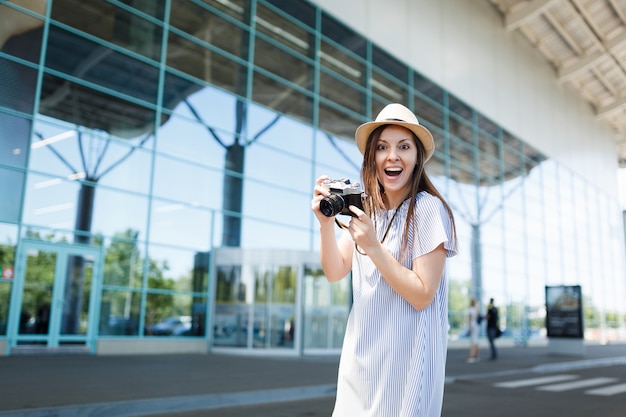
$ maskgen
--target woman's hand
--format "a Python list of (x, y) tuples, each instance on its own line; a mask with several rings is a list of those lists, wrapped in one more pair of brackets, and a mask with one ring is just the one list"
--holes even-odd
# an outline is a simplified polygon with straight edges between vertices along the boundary
[(326, 188), (321, 185), (324, 180), (328, 179), (328, 176), (323, 175), (316, 180), (316, 184), (313, 191), (313, 198), (311, 202), (311, 207), (319, 222), (322, 226), (334, 222), (334, 217), (328, 217), (323, 214), (320, 209), (320, 201), (326, 196), (330, 195), (330, 193), (327, 188)]
[(351, 218), (348, 229), (355, 243), (367, 253), (381, 244), (378, 242), (374, 226), (369, 216), (362, 210), (355, 206), (350, 206), (349, 209), (357, 216)]
[(334, 282), (343, 279), (350, 271), (352, 264), (352, 255), (354, 248), (354, 244), (346, 235), (342, 235), (337, 241), (335, 232), (334, 223), (335, 217), (327, 217), (321, 212), (320, 205), (320, 201), (331, 193), (326, 187), (322, 186), (322, 182), (328, 178), (327, 176), (321, 176), (316, 181), (313, 193), (313, 198), (311, 202), (311, 207), (320, 224), (320, 261), (328, 282)]

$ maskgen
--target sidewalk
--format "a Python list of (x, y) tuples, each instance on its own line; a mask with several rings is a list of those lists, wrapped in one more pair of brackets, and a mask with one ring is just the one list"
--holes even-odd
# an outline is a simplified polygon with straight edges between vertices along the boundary
[[(60, 417), (97, 416), (115, 417), (165, 414), (175, 416), (213, 415), (205, 410), (226, 410), (232, 407), (271, 404), (288, 401), (324, 400), (324, 407), (331, 406), (335, 391), (338, 356), (325, 357), (283, 358), (218, 354), (185, 354), (179, 355), (86, 356), (59, 356), (53, 355), (0, 357), (0, 417), (31, 417), (54, 416)], [(472, 375), (514, 372), (531, 368), (537, 371), (581, 367), (606, 366), (626, 363), (626, 344), (602, 345), (588, 345), (584, 356), (573, 357), (550, 354), (547, 347), (505, 347), (503, 342), (498, 361), (482, 360), (471, 365), (465, 362), (468, 348), (456, 343), (448, 352), (447, 378), (450, 382)], [(486, 360), (489, 351), (484, 348), (480, 351)]]

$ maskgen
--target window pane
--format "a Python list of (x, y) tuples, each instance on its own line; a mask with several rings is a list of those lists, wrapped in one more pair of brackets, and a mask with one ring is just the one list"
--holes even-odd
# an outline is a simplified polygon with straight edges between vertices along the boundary
[(416, 115), (420, 124), (425, 124), (429, 123), (442, 129), (444, 125), (444, 116), (443, 107), (426, 98), (421, 95), (415, 94), (413, 98), (414, 106)]
[[(159, 130), (159, 137), (157, 142), (159, 153), (167, 155), (167, 157), (157, 156), (156, 163), (157, 173), (161, 168), (161, 164), (173, 163), (166, 161), (170, 156), (174, 158), (186, 160), (179, 162), (188, 165), (201, 165), (212, 168), (214, 170), (221, 170), (224, 164), (224, 147), (210, 135), (206, 126), (195, 121), (180, 117), (172, 116), (168, 122)], [(232, 140), (225, 134), (220, 133), (220, 140)]]
[[(211, 10), (215, 10), (221, 12), (218, 15), (225, 19), (227, 15), (229, 19), (233, 19), (245, 23), (248, 21), (249, 8), (250, 2), (249, 0), (230, 0), (226, 2), (222, 0), (202, 0)], [(184, 0), (175, 0), (172, 5), (172, 9), (196, 7), (189, 4), (194, 1)], [(197, 9), (191, 8), (194, 13), (198, 13)]]
[[(7, 331), (9, 305), (12, 283), (1, 278), (0, 279), (0, 336), (5, 336)], [(3, 266), (4, 269), (9, 266)]]
[[(45, 74), (43, 82), (40, 105), (40, 113), (79, 126), (83, 126), (91, 129), (104, 131), (119, 137), (130, 138), (135, 138), (150, 132), (154, 129), (155, 115), (154, 111), (145, 107), (64, 79)], [(141, 87), (133, 92), (143, 94), (153, 94), (156, 98), (156, 84), (142, 86), (155, 89), (151, 92)], [(119, 92), (132, 93), (121, 86), (108, 85)], [(141, 75), (135, 74), (129, 82), (134, 85), (134, 80)], [(72, 93), (59, 95), (59, 89)]]
[[(316, 172), (312, 181), (314, 181), (319, 175), (327, 175), (332, 179), (348, 178), (357, 182), (360, 177), (360, 168), (362, 157), (360, 153), (352, 141), (344, 140), (319, 132), (316, 137), (316, 144), (315, 148), (316, 152)], [(313, 182), (309, 186), (313, 186)]]
[[(197, 281), (194, 281), (193, 276), (197, 266), (198, 256), (202, 256), (207, 253), (198, 250), (173, 247), (163, 245), (151, 244), (149, 247), (149, 258), (150, 268), (148, 272), (148, 287), (152, 289), (156, 289), (168, 291), (191, 292), (197, 289)], [(201, 288), (202, 292), (206, 292), (208, 288)]]
[[(226, 89), (232, 92), (241, 94), (245, 93), (247, 71), (244, 66), (234, 61), (232, 57), (217, 52), (208, 48), (208, 43), (203, 43), (199, 40), (191, 40), (174, 33), (169, 33), (168, 66), (198, 79)], [(167, 72), (167, 84), (183, 84), (176, 76)], [(247, 33), (239, 33), (242, 29), (234, 28), (233, 38), (247, 37)], [(228, 36), (224, 36), (224, 39), (233, 39)], [(223, 35), (217, 35), (220, 40)]]
[(359, 113), (361, 112), (365, 102), (365, 94), (360, 89), (357, 84), (353, 84), (333, 74), (325, 72), (320, 72), (320, 95), (326, 100), (330, 100), (354, 112)]
[(413, 86), (415, 90), (420, 92), (420, 94), (425, 96), (436, 103), (443, 105), (444, 90), (436, 84), (420, 74), (416, 72), (413, 72)]
[[(213, 214), (204, 208), (196, 208), (194, 204), (189, 204), (165, 201), (155, 199), (152, 206), (151, 227), (151, 233), (150, 237), (151, 241), (156, 242), (195, 248), (198, 250), (208, 250), (211, 236), (211, 221)], [(187, 272), (191, 270), (190, 267)]]
[[(216, 169), (211, 169), (160, 156), (155, 164), (154, 185), (154, 195), (172, 201), (159, 203), (154, 209), (158, 213), (182, 210), (183, 206), (222, 209), (222, 203), (223, 173)], [(175, 205), (179, 204), (180, 208)]]
[(249, 306), (246, 301), (251, 299), (253, 292), (249, 284), (243, 280), (240, 265), (219, 265), (217, 269), (216, 296), (216, 304), (213, 334), (213, 343), (217, 346), (235, 346), (242, 347), (247, 345)]
[[(261, 2), (257, 3), (256, 28), (259, 33), (264, 35), (263, 38), (268, 38), (277, 43), (306, 56), (312, 56), (311, 49), (315, 46), (312, 41), (313, 35), (310, 31), (287, 18), (276, 10), (267, 8)], [(315, 12), (312, 7), (301, 2), (283, 2), (282, 3), (291, 10), (295, 9), (299, 11), (299, 17), (303, 20), (310, 23), (310, 26), (314, 26)], [(262, 41), (263, 45), (258, 52), (264, 53), (266, 45), (264, 40)], [(263, 57), (255, 56), (255, 61)], [(257, 46), (260, 39), (256, 39)], [(283, 64), (280, 60), (277, 64)], [(288, 70), (290, 65), (286, 65)]]
[[(64, 30), (51, 26), (45, 64), (50, 68), (102, 87), (151, 103), (156, 103), (157, 95), (159, 72), (157, 67), (125, 54), (113, 50)], [(64, 92), (59, 84), (55, 96), (56, 100)], [(81, 110), (74, 105), (69, 109)], [(68, 107), (73, 103), (68, 102)]]
[(302, 58), (271, 43), (263, 39), (258, 38), (255, 42), (255, 63), (258, 67), (262, 68), (279, 77), (307, 90), (312, 90), (313, 86), (312, 82), (313, 68), (311, 63), (305, 62)]
[(408, 67), (403, 63), (395, 58), (386, 51), (385, 50), (374, 45), (372, 49), (372, 56), (373, 64), (389, 76), (395, 78), (394, 82), (399, 82), (403, 84), (406, 84), (408, 80)]
[[(155, 61), (160, 61), (160, 45), (162, 37), (162, 28), (138, 15), (105, 2), (87, 2), (79, 0), (55, 0), (52, 4), (52, 19), (94, 36), (141, 54)], [(162, 18), (164, 2), (130, 2), (132, 7), (138, 8), (143, 12), (153, 16)], [(83, 56), (87, 65), (93, 56), (88, 53)], [(71, 51), (66, 49), (61, 56), (65, 57)], [(67, 49), (75, 45), (76, 44), (66, 44)]]
[(263, 105), (273, 108), (282, 113), (288, 114), (307, 123), (312, 124), (312, 118), (313, 102), (312, 95), (306, 95), (299, 90), (289, 87), (270, 78), (255, 72), (254, 76), (253, 91), (253, 100)]
[[(302, 213), (296, 213), (295, 217), (301, 218), (301, 222), (295, 225), (285, 224), (277, 224), (270, 222), (244, 218), (242, 224), (242, 235), (241, 246), (249, 248), (280, 249), (288, 248), (295, 250), (309, 250), (310, 231), (308, 227), (309, 215), (309, 210), (303, 210)], [(301, 207), (305, 205), (307, 200), (303, 197)], [(310, 207), (310, 196), (308, 199), (309, 204), (305, 207)]]
[(23, 193), (22, 195), (25, 178), (25, 174), (22, 172), (0, 168), (0, 188), (2, 191), (2, 198), (0, 198), (0, 221), (15, 223), (19, 222), (20, 216), (20, 211)]
[(137, 292), (110, 290), (102, 290), (99, 330), (99, 335), (104, 336), (135, 336), (139, 334), (139, 314), (141, 299), (141, 294)]
[[(0, 167), (6, 166), (18, 168), (20, 170), (11, 170), (0, 168), (0, 188), (5, 194), (2, 199), (0, 213), (7, 213), (7, 218), (14, 218), (10, 213), (20, 207), (24, 174), (22, 169), (25, 168), (30, 134), (30, 122), (24, 119), (7, 115), (0, 111), (0, 125), (2, 125), (2, 129), (0, 129)], [(8, 204), (14, 205), (14, 209), (8, 206)]]
[[(331, 16), (323, 12), (322, 13), (322, 34), (343, 47), (346, 51), (350, 51), (362, 59), (366, 58), (367, 43), (366, 39)], [(324, 48), (324, 42), (321, 49), (326, 53), (330, 52)]]
[(173, 337), (192, 336), (193, 321), (192, 312), (192, 297), (188, 295), (177, 294), (173, 293), (149, 293), (146, 300), (145, 334), (149, 336), (168, 336)]
[[(146, 222), (148, 210), (148, 201), (146, 197), (120, 192), (99, 187), (96, 192), (94, 204), (93, 225), (91, 229), (94, 233), (103, 233), (110, 236), (120, 233), (124, 233), (130, 229), (136, 232), (141, 239), (146, 238)], [(80, 197), (78, 201), (80, 205), (81, 199)]]
[(319, 109), (319, 125), (320, 129), (342, 138), (354, 141), (354, 134), (356, 127), (362, 123), (361, 117), (362, 117), (360, 113), (356, 114), (349, 113), (346, 111), (320, 102)]
[(297, 157), (298, 156), (307, 159), (312, 159), (312, 142), (313, 130), (311, 126), (301, 122), (272, 111), (266, 108), (250, 104), (247, 112), (248, 118), (248, 133), (250, 142), (254, 141), (253, 145), (248, 147), (248, 152), (256, 146), (254, 143), (259, 142), (265, 147)]
[(139, 232), (135, 230), (129, 229), (126, 231), (118, 234), (110, 240), (108, 247), (106, 248), (104, 269), (103, 274), (103, 284), (108, 285), (122, 287), (141, 288), (143, 283), (143, 265), (145, 254), (145, 244), (138, 242)]
[[(8, 5), (2, 4), (0, 10), (4, 17), (3, 21), (6, 22), (16, 21), (21, 23), (14, 25), (10, 25), (8, 29), (3, 27), (3, 35), (7, 37), (3, 39), (2, 52), (19, 57), (28, 61), (35, 63), (39, 62), (44, 23), (42, 19), (27, 14)], [(19, 6), (30, 10), (40, 15), (45, 15), (46, 11), (46, 2), (19, 2)], [(29, 86), (34, 89), (34, 78), (27, 77), (32, 83), (28, 82)], [(8, 74), (0, 71), (0, 74), (5, 75)], [(19, 71), (13, 75), (21, 74), (21, 71)], [(0, 69), (4, 69), (2, 65), (0, 63)]]
[[(278, 202), (277, 194), (283, 195), (288, 200), (281, 200), (286, 203), (291, 202), (287, 193), (307, 193), (312, 186), (310, 175), (312, 165), (310, 161), (305, 161), (274, 149), (263, 146), (259, 143), (247, 150), (245, 165), (246, 185), (245, 190), (251, 200), (258, 202), (265, 201), (269, 206), (270, 201)], [(270, 193), (264, 196), (261, 191), (253, 190), (248, 194), (248, 187), (268, 187), (265, 191)], [(291, 175), (297, 172), (302, 175)]]
[[(2, 94), (0, 94), (0, 107), (7, 108), (30, 115), (33, 113), (37, 75), (37, 70), (0, 57), (0, 85), (2, 88)], [(3, 127), (2, 131), (2, 142), (8, 142), (9, 143), (23, 140), (24, 137), (28, 137), (30, 133), (30, 121), (1, 111), (0, 114), (0, 121)]]
[(286, 13), (291, 17), (295, 18), (301, 23), (312, 29), (316, 28), (315, 27), (316, 8), (312, 5), (305, 2), (295, 2), (291, 0), (267, 0), (267, 2), (273, 5), (278, 9)]

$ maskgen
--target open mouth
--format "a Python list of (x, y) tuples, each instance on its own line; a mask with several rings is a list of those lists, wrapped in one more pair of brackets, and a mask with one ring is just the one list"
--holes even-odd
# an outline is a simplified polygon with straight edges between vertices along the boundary
[(402, 169), (400, 168), (389, 168), (384, 170), (385, 174), (392, 177), (398, 176), (402, 173)]

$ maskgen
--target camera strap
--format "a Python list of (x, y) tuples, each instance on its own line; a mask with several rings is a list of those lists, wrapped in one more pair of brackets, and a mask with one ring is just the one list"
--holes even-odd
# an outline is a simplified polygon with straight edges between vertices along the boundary
[[(401, 207), (403, 203), (401, 203), (396, 209), (393, 215), (386, 228), (380, 243), (383, 244), (386, 238), (395, 219), (397, 214), (400, 210), (400, 206)], [(355, 241), (355, 249), (358, 253), (362, 255), (367, 256), (367, 254), (366, 253), (361, 251)], [(343, 228), (347, 228), (347, 226), (336, 219), (335, 220), (339, 226)]]
[(385, 240), (390, 230), (390, 228), (393, 223), (402, 203), (397, 207), (390, 221), (387, 226), (381, 241), (380, 240), (381, 245)]

